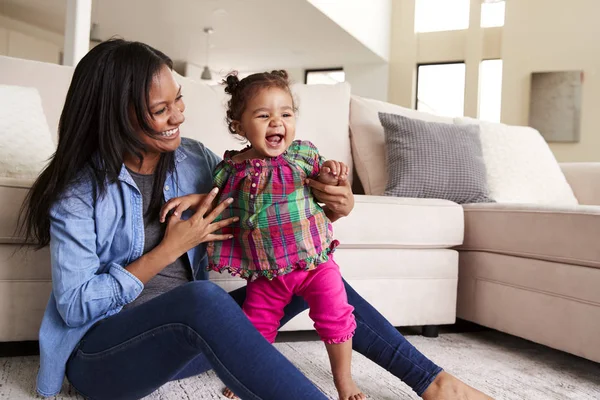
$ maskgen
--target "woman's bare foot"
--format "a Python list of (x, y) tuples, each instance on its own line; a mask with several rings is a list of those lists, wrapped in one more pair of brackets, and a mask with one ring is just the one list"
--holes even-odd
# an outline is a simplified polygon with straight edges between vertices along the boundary
[(365, 400), (366, 396), (362, 392), (357, 386), (350, 375), (340, 378), (334, 378), (334, 383), (338, 392), (339, 396), (339, 400)]
[(443, 371), (435, 378), (435, 379), (421, 396), (425, 400), (492, 400), (492, 398), (466, 384), (455, 377)]
[(230, 399), (239, 399), (239, 397), (234, 394), (230, 389), (226, 387), (223, 391), (223, 395), (226, 397)]

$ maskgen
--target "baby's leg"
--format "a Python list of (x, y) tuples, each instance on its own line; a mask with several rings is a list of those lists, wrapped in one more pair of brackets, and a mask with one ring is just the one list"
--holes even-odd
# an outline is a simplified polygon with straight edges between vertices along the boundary
[(284, 313), (284, 308), (292, 299), (293, 293), (287, 286), (285, 281), (288, 275), (286, 275), (269, 280), (265, 278), (260, 278), (247, 284), (246, 298), (242, 308), (244, 312), (252, 323), (263, 336), (272, 344), (275, 340), (280, 323)]
[[(242, 308), (244, 312), (251, 322), (269, 343), (274, 343), (281, 320), (284, 314), (284, 308), (291, 300), (293, 293), (289, 291), (283, 280), (284, 276), (269, 281), (267, 278), (260, 278), (252, 282), (248, 282), (246, 292), (246, 298)], [(233, 399), (239, 398), (228, 388), (224, 388), (223, 395), (228, 398)]]
[(325, 343), (331, 365), (334, 382), (338, 391), (340, 400), (361, 400), (366, 398), (354, 382), (351, 373), (352, 338), (356, 325), (353, 313), (353, 307), (348, 304), (344, 286), (338, 265), (331, 259), (328, 263), (321, 264), (316, 270), (310, 272), (300, 288), (300, 293), (306, 300), (310, 307), (309, 315), (315, 323), (315, 328)]
[(353, 380), (351, 372), (352, 338), (342, 343), (326, 343), (325, 345), (329, 356), (334, 382), (338, 391), (339, 397), (340, 400), (362, 400), (367, 398), (358, 387)]

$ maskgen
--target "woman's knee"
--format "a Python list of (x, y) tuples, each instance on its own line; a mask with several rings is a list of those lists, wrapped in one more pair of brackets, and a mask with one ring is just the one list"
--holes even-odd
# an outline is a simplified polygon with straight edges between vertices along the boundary
[(210, 305), (215, 306), (225, 301), (232, 301), (231, 296), (223, 289), (212, 281), (201, 280), (203, 281), (193, 281), (186, 284), (181, 288), (183, 296), (186, 298), (186, 303), (200, 305)]

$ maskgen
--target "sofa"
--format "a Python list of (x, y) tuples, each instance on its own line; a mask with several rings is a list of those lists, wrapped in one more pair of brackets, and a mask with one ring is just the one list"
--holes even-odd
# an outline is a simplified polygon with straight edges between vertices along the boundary
[[(600, 362), (600, 296), (594, 288), (600, 284), (600, 247), (593, 242), (599, 238), (600, 203), (600, 164), (566, 164), (562, 168), (580, 203), (591, 205), (566, 208), (542, 207), (538, 205), (493, 203), (462, 206), (444, 199), (402, 198), (382, 196), (386, 179), (384, 134), (376, 116), (379, 111), (400, 113), (423, 120), (454, 123), (445, 118), (351, 95), (349, 85), (311, 86), (296, 84), (293, 89), (300, 110), (296, 137), (313, 141), (324, 156), (346, 162), (355, 172), (352, 178), (357, 189), (355, 208), (351, 215), (334, 223), (335, 236), (341, 243), (335, 255), (345, 279), (396, 326), (424, 326), (425, 332), (435, 335), (435, 326), (454, 323), (457, 315), (461, 318)], [(0, 342), (36, 340), (41, 317), (51, 288), (51, 279), (47, 248), (36, 252), (15, 233), (18, 211), (35, 176), (9, 176), (0, 170)], [(0, 56), (0, 88), (31, 87), (38, 93), (50, 136), (55, 144), (59, 116), (73, 70), (68, 67)], [(178, 76), (186, 104), (186, 121), (181, 128), (182, 134), (201, 141), (218, 154), (243, 145), (228, 133), (224, 121), (225, 96), (222, 89)], [(222, 274), (211, 273), (210, 279), (229, 291), (242, 285), (245, 281)], [(283, 330), (312, 330), (312, 322), (303, 314), (290, 321)], [(34, 114), (27, 111), (27, 121)]]
[[(405, 199), (376, 196), (356, 196), (356, 205), (352, 215), (334, 223), (335, 236), (341, 243), (336, 253), (336, 259), (349, 283), (378, 309), (396, 326), (432, 326), (455, 323), (458, 269), (458, 252), (453, 248), (463, 242), (463, 208), (451, 202), (437, 199)], [(23, 177), (2, 177), (0, 170), (0, 342), (37, 340), (38, 330), (51, 287), (51, 275), (47, 248), (34, 252), (30, 243), (20, 250), (22, 239), (15, 235), (18, 211), (35, 176)], [(317, 86), (295, 85), (294, 90), (300, 110), (296, 138), (312, 140), (326, 157), (343, 161), (352, 168), (353, 162), (348, 128), (350, 97), (350, 86), (344, 84), (333, 86)], [(186, 121), (181, 127), (182, 135), (200, 140), (217, 154), (223, 154), (224, 150), (244, 146), (228, 133), (224, 119), (226, 97), (221, 87), (213, 87), (178, 76), (186, 105)], [(55, 144), (59, 116), (73, 70), (68, 67), (0, 56), (0, 85), (37, 88), (50, 134)], [(211, 272), (210, 279), (229, 291), (244, 284), (242, 279)], [(312, 323), (305, 312), (283, 327), (287, 330), (311, 330)], [(18, 120), (28, 124), (35, 114), (26, 107), (27, 117)], [(27, 149), (14, 149), (26, 155)]]

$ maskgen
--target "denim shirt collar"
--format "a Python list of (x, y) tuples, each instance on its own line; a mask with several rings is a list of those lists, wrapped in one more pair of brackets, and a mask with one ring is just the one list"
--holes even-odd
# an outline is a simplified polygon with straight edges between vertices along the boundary
[[(119, 174), (118, 179), (135, 187), (137, 187), (127, 169), (124, 163), (123, 163)], [(175, 163), (177, 164), (186, 159), (187, 157), (186, 153), (182, 150), (180, 145), (175, 151)]]

